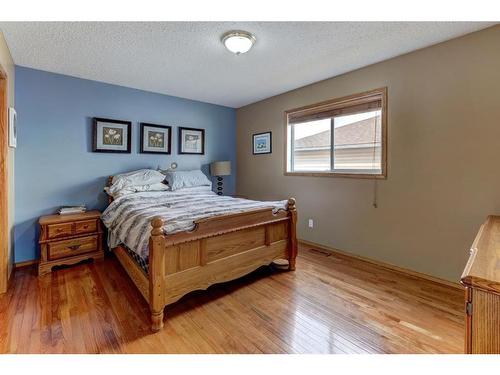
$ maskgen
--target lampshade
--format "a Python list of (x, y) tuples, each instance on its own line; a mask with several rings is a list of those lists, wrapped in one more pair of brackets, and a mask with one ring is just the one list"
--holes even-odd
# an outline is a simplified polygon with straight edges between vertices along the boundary
[(216, 176), (226, 176), (231, 174), (231, 162), (229, 161), (215, 161), (217, 162), (212, 162), (210, 165), (210, 171), (211, 175)]

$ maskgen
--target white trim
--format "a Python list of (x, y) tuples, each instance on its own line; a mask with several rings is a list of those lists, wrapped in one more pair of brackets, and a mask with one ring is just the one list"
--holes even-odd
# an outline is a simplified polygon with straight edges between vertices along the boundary
[(16, 125), (17, 119), (17, 114), (16, 110), (12, 107), (8, 107), (9, 127), (9, 147), (14, 148), (18, 147), (17, 146), (17, 129)]

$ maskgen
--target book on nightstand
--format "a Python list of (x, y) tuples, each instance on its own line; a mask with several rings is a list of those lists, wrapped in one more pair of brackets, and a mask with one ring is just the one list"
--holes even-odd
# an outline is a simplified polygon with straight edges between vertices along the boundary
[(86, 208), (85, 205), (79, 205), (77, 206), (62, 206), (58, 211), (59, 214), (61, 215), (74, 214), (78, 213), (82, 213), (86, 212)]

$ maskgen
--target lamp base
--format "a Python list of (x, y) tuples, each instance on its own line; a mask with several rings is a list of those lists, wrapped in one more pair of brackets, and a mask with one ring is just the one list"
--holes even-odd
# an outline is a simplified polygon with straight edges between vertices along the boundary
[(217, 178), (217, 195), (223, 196), (223, 177), (219, 176)]

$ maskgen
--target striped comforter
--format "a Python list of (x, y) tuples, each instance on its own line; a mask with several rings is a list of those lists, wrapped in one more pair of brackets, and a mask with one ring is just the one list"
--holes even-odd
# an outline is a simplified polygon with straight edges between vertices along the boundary
[(111, 248), (123, 244), (143, 258), (148, 259), (148, 245), (151, 229), (150, 223), (153, 217), (161, 215), (165, 224), (164, 229), (167, 234), (194, 229), (194, 221), (200, 219), (219, 215), (244, 212), (266, 207), (275, 209), (286, 208), (287, 201), (257, 201), (220, 196), (210, 191), (180, 191), (172, 191), (145, 192), (126, 195), (119, 198), (112, 202), (102, 214), (102, 221), (109, 230), (108, 243)]

